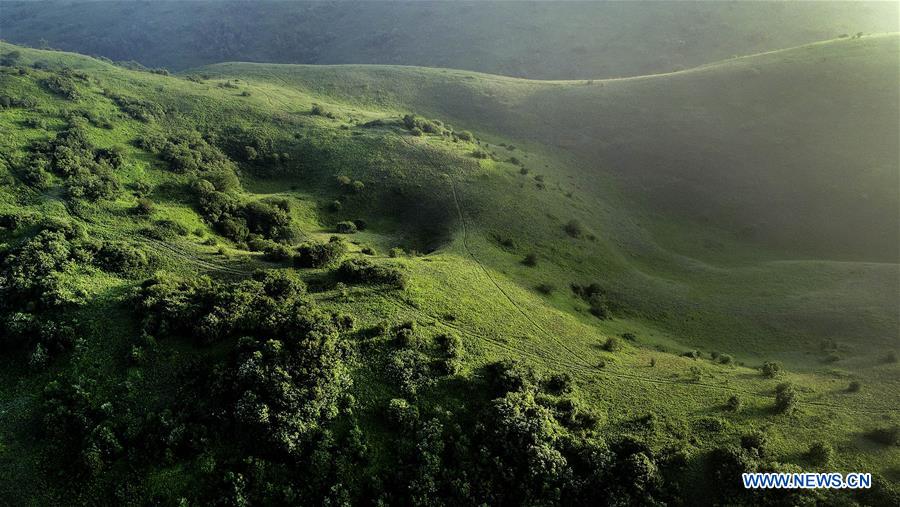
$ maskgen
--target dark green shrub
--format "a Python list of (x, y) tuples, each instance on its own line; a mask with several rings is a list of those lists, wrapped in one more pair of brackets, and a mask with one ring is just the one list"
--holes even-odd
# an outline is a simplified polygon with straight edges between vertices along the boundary
[(544, 383), (545, 387), (547, 391), (557, 395), (566, 394), (572, 392), (572, 379), (570, 375), (566, 373), (556, 373), (548, 377)]
[(336, 226), (336, 232), (343, 234), (353, 234), (357, 232), (357, 227), (355, 223), (351, 221), (341, 221)]
[(820, 466), (827, 465), (832, 462), (835, 454), (834, 449), (829, 444), (818, 441), (812, 444), (806, 454), (808, 459), (814, 464)]
[(405, 275), (394, 267), (373, 264), (373, 263), (365, 259), (348, 259), (343, 262), (336, 271), (337, 279), (350, 283), (383, 284), (392, 286), (396, 288), (404, 288), (406, 284), (406, 279)]
[(764, 376), (771, 378), (773, 378), (780, 375), (783, 370), (781, 363), (775, 362), (764, 362), (761, 368), (761, 371)]
[(620, 339), (614, 336), (609, 336), (606, 340), (603, 345), (603, 350), (610, 352), (617, 352), (619, 351), (624, 347)]
[(454, 132), (454, 136), (459, 139), (463, 141), (471, 141), (475, 139), (474, 135), (471, 132), (467, 131), (462, 131), (458, 132)]
[(574, 238), (579, 238), (583, 235), (584, 231), (583, 227), (578, 220), (573, 219), (566, 223), (563, 228), (566, 233), (570, 236)]
[(741, 399), (736, 395), (732, 395), (727, 401), (725, 405), (727, 410), (733, 412), (737, 412), (741, 409), (742, 403)]
[(289, 247), (285, 245), (274, 243), (268, 245), (263, 249), (264, 257), (267, 261), (279, 262), (288, 260), (292, 258), (292, 253)]
[(139, 215), (148, 215), (152, 214), (155, 208), (153, 201), (145, 197), (143, 197), (138, 199), (137, 203), (134, 209), (134, 212)]
[(333, 240), (328, 243), (308, 242), (301, 244), (297, 249), (297, 254), (294, 258), (294, 265), (303, 268), (320, 268), (325, 267), (339, 260), (346, 252), (346, 247), (342, 240)]
[(456, 334), (442, 334), (437, 336), (437, 342), (441, 349), (444, 355), (450, 358), (459, 358), (462, 354), (462, 341)]
[(126, 275), (135, 275), (144, 272), (150, 264), (146, 254), (142, 251), (126, 243), (105, 243), (96, 254), (95, 259), (98, 266), (105, 271)]
[(516, 361), (510, 360), (505, 360), (497, 362), (491, 363), (485, 366), (484, 373), (485, 379), (494, 397), (503, 396), (510, 392), (519, 392), (533, 387), (536, 383), (536, 378), (532, 369), (526, 365)]
[(775, 408), (778, 413), (789, 413), (794, 410), (798, 402), (798, 393), (792, 384), (785, 382), (776, 386), (775, 395)]
[(421, 391), (432, 383), (429, 365), (430, 361), (426, 355), (416, 349), (405, 348), (392, 354), (388, 367), (388, 371), (400, 388), (401, 392), (408, 397), (415, 398)]
[(529, 253), (523, 258), (522, 263), (522, 264), (526, 266), (533, 267), (537, 265), (538, 256), (534, 253)]
[(750, 452), (758, 458), (763, 458), (769, 455), (770, 441), (769, 435), (761, 431), (753, 431), (742, 436), (740, 442), (742, 448)]
[(600, 319), (604, 319), (611, 318), (614, 305), (606, 291), (601, 288), (598, 284), (594, 283), (584, 286), (572, 283), (571, 288), (574, 294), (589, 304), (589, 310), (591, 314)]
[(317, 116), (328, 117), (326, 118), (335, 119), (335, 114), (327, 110), (320, 104), (314, 103), (311, 108), (310, 114)]
[(545, 283), (541, 283), (536, 286), (535, 289), (542, 294), (549, 295), (553, 293), (555, 289), (553, 285)]

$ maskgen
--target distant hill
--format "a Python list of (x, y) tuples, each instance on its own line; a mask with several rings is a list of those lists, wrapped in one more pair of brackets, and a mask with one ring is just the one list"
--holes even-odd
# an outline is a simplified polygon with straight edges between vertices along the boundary
[(656, 211), (726, 228), (739, 240), (762, 244), (802, 257), (896, 262), (900, 227), (898, 131), (900, 77), (897, 70), (900, 37), (893, 35), (838, 40), (743, 58), (672, 74), (627, 79), (545, 82), (427, 69), (365, 66), (339, 67), (226, 64), (207, 67), (199, 72), (280, 80), (313, 93), (323, 93), (345, 100), (429, 112), (462, 124), (507, 134), (577, 156), (585, 172), (615, 175), (630, 196)]
[(536, 79), (603, 78), (667, 72), (732, 57), (798, 45), (848, 34), (900, 31), (897, 2), (474, 2), (249, 2), (234, 1), (66, 2), (3, 2), (0, 11), (0, 37), (13, 42), (64, 49), (175, 70), (224, 61), (244, 61), (317, 64), (370, 63), (455, 68)]

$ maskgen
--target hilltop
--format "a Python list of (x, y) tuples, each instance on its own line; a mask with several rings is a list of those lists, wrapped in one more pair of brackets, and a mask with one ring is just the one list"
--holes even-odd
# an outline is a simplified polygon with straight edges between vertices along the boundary
[[(706, 80), (709, 109), (732, 104), (710, 93), (753, 67), (784, 80), (790, 72), (822, 79), (832, 58), (850, 52), (846, 67), (872, 84), (860, 101), (877, 101), (888, 77), (878, 73), (897, 37), (832, 42), (667, 75), (618, 81), (537, 82), (447, 70), (398, 67), (310, 67), (223, 63), (175, 76), (131, 70), (79, 55), (1, 45), (3, 99), (0, 177), (0, 313), (4, 330), (0, 397), (0, 494), (41, 504), (105, 499), (111, 502), (319, 502), (377, 498), (390, 503), (558, 502), (561, 494), (585, 503), (653, 498), (667, 502), (775, 500), (745, 495), (732, 478), (709, 470), (862, 469), (877, 472), (877, 487), (854, 500), (888, 504), (898, 497), (896, 303), (898, 265), (807, 241), (798, 247), (733, 235), (730, 223), (705, 223), (638, 198), (625, 166), (596, 140), (632, 148), (656, 137), (623, 96), (668, 115), (657, 90), (678, 90), (685, 109), (698, 107), (690, 91)], [(851, 128), (876, 133), (897, 102), (887, 101), (887, 112), (851, 118)], [(767, 118), (787, 130), (793, 116), (769, 111), (732, 120)], [(835, 84), (818, 88), (818, 103), (829, 103), (846, 90)], [(869, 156), (891, 173), (889, 152), (872, 144)], [(598, 115), (623, 124), (615, 141)], [(754, 145), (769, 148), (773, 140), (752, 127)], [(770, 158), (786, 165), (785, 153), (770, 149)], [(713, 135), (712, 126), (699, 123), (696, 135)], [(860, 185), (889, 184), (877, 174)], [(759, 89), (749, 84), (741, 92), (758, 99)], [(735, 188), (717, 181), (722, 194)]]
[(557, 2), (403, 1), (381, 2), (355, 1), (317, 2), (291, 1), (170, 1), (105, 1), (3, 2), (0, 17), (3, 38), (11, 42), (50, 47), (177, 70), (226, 61), (244, 61), (317, 64), (393, 64), (453, 68), (540, 79), (594, 79), (651, 74), (688, 68), (718, 60), (834, 38), (842, 34), (900, 32), (898, 5), (893, 2), (614, 2)]

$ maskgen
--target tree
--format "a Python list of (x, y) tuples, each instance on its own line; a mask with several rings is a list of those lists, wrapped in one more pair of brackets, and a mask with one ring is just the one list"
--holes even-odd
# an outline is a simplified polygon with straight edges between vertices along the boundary
[(773, 378), (781, 374), (783, 368), (781, 364), (777, 362), (764, 362), (761, 368), (761, 371), (764, 376), (771, 378)]
[(798, 393), (792, 384), (786, 382), (778, 385), (775, 391), (775, 409), (780, 413), (789, 413), (794, 410), (798, 402)]

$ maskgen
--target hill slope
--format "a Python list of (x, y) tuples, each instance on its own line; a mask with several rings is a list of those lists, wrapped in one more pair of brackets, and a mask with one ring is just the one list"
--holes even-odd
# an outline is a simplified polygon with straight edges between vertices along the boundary
[(462, 73), (408, 68), (252, 66), (229, 64), (208, 67), (202, 72), (243, 75), (260, 79), (278, 78), (301, 89), (361, 103), (425, 111), (457, 122), (578, 155), (584, 174), (615, 174), (632, 196), (658, 211), (728, 228), (740, 240), (771, 246), (792, 256), (894, 262), (900, 254), (898, 187), (898, 114), (898, 35), (829, 42), (735, 60), (672, 74), (621, 80), (570, 82), (534, 82)]
[[(571, 83), (535, 83), (430, 69), (328, 68), (322, 72), (243, 64), (207, 70), (211, 77), (179, 77), (132, 71), (78, 55), (1, 46), (0, 183), (0, 496), (35, 503), (318, 503), (378, 499), (385, 503), (559, 503), (562, 497), (584, 504), (634, 503), (651, 497), (665, 503), (842, 501), (896, 504), (897, 455), (896, 264), (814, 260), (778, 261), (778, 252), (755, 250), (720, 233), (672, 217), (670, 227), (722, 245), (702, 259), (681, 254), (659, 239), (664, 220), (620, 195), (613, 178), (600, 171), (594, 184), (583, 183), (584, 162), (486, 119), (481, 124), (454, 114), (434, 118), (443, 96), (404, 119), (421, 81), (479, 81), (511, 94), (526, 86), (575, 88)], [(750, 494), (740, 488), (738, 471), (785, 469), (873, 470), (878, 486), (867, 492), (801, 492), (801, 498)]]
[(454, 68), (541, 79), (598, 78), (649, 74), (686, 68), (726, 58), (798, 45), (848, 34), (898, 32), (898, 6), (893, 2), (532, 2), (527, 3), (462, 1), (424, 2), (272, 2), (209, 1), (97, 2), (4, 2), (0, 14), (0, 36), (9, 41), (37, 46), (44, 40), (51, 47), (176, 69), (226, 61), (246, 61), (323, 64), (352, 63), (396, 64)]

